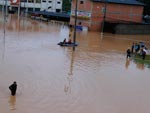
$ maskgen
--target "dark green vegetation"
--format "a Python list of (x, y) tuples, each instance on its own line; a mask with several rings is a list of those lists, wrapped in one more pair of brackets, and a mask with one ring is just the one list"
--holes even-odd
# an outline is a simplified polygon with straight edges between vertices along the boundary
[(62, 11), (68, 13), (66, 12), (70, 12), (71, 8), (71, 0), (63, 0), (62, 9)]
[(150, 55), (146, 55), (145, 60), (143, 60), (141, 55), (139, 54), (135, 54), (134, 57), (134, 61), (141, 64), (149, 65), (150, 67)]

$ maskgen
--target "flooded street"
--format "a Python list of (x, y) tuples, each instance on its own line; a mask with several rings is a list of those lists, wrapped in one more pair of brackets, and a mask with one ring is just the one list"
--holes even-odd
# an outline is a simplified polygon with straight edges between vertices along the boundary
[[(0, 113), (149, 113), (150, 99), (149, 100), (150, 90), (150, 67), (146, 65), (137, 63), (132, 60), (126, 60), (126, 49), (131, 46), (133, 42), (144, 41), (150, 48), (150, 35), (118, 35), (105, 33), (101, 38), (101, 34), (96, 32), (77, 32), (77, 38), (76, 40), (79, 44), (74, 52), (73, 52), (71, 47), (60, 47), (57, 43), (68, 37), (69, 33), (68, 27), (62, 23), (52, 22), (47, 23), (23, 17), (18, 18), (14, 15), (9, 15), (6, 24), (6, 30), (4, 34), (4, 26), (3, 17), (1, 14), (0, 21)], [(18, 87), (16, 96), (12, 97), (8, 88), (13, 81), (17, 81)]]

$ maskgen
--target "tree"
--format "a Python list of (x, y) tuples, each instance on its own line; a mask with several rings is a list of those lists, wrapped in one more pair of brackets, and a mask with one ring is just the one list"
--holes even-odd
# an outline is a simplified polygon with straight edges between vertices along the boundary
[(62, 11), (66, 12), (70, 12), (71, 8), (71, 0), (63, 0), (62, 9)]

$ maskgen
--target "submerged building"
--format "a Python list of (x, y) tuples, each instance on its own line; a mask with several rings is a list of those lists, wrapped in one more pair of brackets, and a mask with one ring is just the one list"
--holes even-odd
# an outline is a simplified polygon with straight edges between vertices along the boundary
[(0, 5), (5, 7), (6, 6), (10, 8), (8, 9), (12, 9), (19, 8), (22, 10), (29, 11), (41, 11), (56, 12), (61, 12), (62, 10), (62, 0), (0, 0)]
[[(144, 4), (141, 3), (135, 0), (72, 0), (72, 4), (71, 15), (70, 24), (73, 25), (74, 25), (75, 21), (75, 10), (77, 7), (77, 25), (79, 26), (83, 26), (87, 28), (88, 28), (88, 30), (96, 31), (100, 31), (104, 29), (103, 28), (104, 22), (121, 23), (141, 23), (143, 18), (143, 12)], [(77, 6), (76, 8), (76, 1), (78, 1)]]

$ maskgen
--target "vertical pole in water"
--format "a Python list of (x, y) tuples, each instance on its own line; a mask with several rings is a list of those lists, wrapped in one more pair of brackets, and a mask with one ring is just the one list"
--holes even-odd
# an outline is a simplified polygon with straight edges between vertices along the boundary
[(26, 10), (25, 5), (25, 0), (24, 1), (24, 13), (23, 13), (25, 17)]
[(2, 16), (4, 16), (4, 4), (5, 4), (4, 0), (3, 1), (2, 12)]
[(18, 7), (18, 20), (20, 17), (20, 9), (21, 5), (20, 7), (21, 3), (22, 2), (19, 2)]
[(6, 3), (6, 17), (8, 14), (8, 7), (7, 9), (8, 5), (8, 1), (7, 0), (5, 1)]
[[(33, 1), (34, 6), (33, 11), (35, 11), (35, 5), (36, 1), (34, 0)], [(47, 0), (45, 1), (48, 2)]]
[(5, 23), (6, 25), (6, 17), (7, 5), (7, 0), (5, 0), (4, 6), (5, 4), (5, 9), (3, 9), (4, 13), (3, 11), (4, 21), (3, 25), (4, 27), (4, 34), (3, 41), (3, 45), (4, 49), (3, 47), (3, 53), (2, 57), (4, 60), (5, 54), (5, 37), (6, 27)]
[(7, 0), (5, 0), (5, 4), (4, 17), (4, 48), (5, 46), (5, 37), (6, 25), (5, 26), (6, 22), (7, 12)]
[[(28, 11), (29, 5), (28, 7), (29, 1), (27, 0), (26, 3), (26, 9), (27, 13)], [(41, 0), (41, 1), (42, 1), (43, 0)]]
[[(26, 11), (25, 4), (25, 0), (24, 1), (24, 9), (23, 12), (24, 10), (23, 15), (25, 18)], [(24, 17), (23, 19), (23, 28), (24, 26)]]
[(19, 36), (20, 28), (20, 13), (21, 5), (21, 1), (19, 0), (19, 3), (15, 5), (18, 5), (18, 27), (17, 25), (18, 29), (18, 34)]
[(73, 47), (73, 51), (75, 51), (76, 38), (76, 29), (77, 17), (77, 10), (78, 0), (76, 0), (75, 11), (75, 15), (74, 28), (74, 34), (73, 43), (74, 43)]
[(103, 12), (103, 20), (102, 24), (101, 37), (103, 35), (104, 29), (104, 25), (106, 17), (107, 5), (107, 0), (104, 0), (104, 5), (105, 3), (104, 10), (102, 10)]

